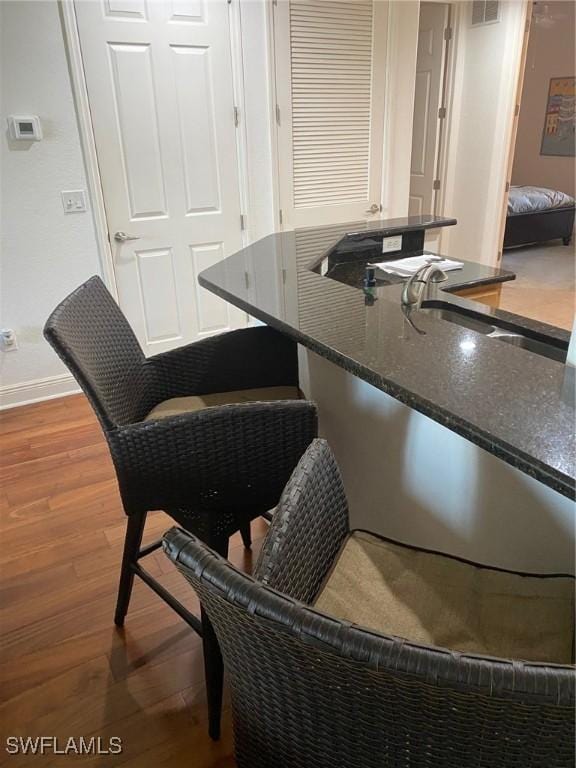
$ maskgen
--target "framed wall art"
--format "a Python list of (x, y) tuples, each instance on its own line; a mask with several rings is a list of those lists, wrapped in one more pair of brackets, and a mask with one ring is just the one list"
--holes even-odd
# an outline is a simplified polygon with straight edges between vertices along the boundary
[(575, 125), (576, 121), (575, 104), (575, 93), (576, 77), (563, 77), (550, 79), (545, 119), (540, 155), (575, 157)]

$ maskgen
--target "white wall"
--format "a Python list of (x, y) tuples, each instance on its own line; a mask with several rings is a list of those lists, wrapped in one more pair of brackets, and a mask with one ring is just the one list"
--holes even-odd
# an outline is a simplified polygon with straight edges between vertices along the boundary
[(541, 156), (540, 152), (550, 78), (573, 76), (575, 71), (575, 43), (576, 7), (573, 2), (560, 1), (549, 4), (551, 14), (560, 16), (552, 26), (548, 27), (532, 22), (529, 40), (512, 176), (512, 184), (543, 186), (558, 189), (574, 196), (576, 190), (574, 157)]
[(386, 47), (386, 86), (384, 152), (382, 181), (383, 218), (403, 217), (408, 215), (412, 140), (412, 130), (414, 110), (414, 87), (416, 71), (420, 2), (416, 0), (395, 0), (389, 3), (388, 36)]
[[(56, 0), (29, 1), (7, 0), (0, 3), (0, 24), (1, 28), (0, 65), (2, 80), (0, 120), (2, 206), (1, 215), (1, 248), (0, 325), (16, 330), (19, 346), (17, 351), (0, 354), (0, 405), (12, 404), (59, 393), (75, 388), (64, 367), (42, 337), (42, 327), (49, 313), (66, 294), (89, 276), (100, 271), (91, 213), (64, 215), (60, 197), (61, 190), (87, 188), (58, 8)], [(6, 114), (39, 114), (45, 139), (37, 143), (12, 142), (6, 134)]]
[(443, 212), (458, 219), (458, 225), (446, 231), (442, 244), (444, 252), (454, 258), (460, 257), (494, 265), (500, 246), (500, 227), (514, 107), (526, 10), (524, 0), (503, 0), (500, 22), (471, 27), (471, 2), (456, 3), (453, 7), (457, 16), (454, 27), (455, 61), (455, 75), (452, 93), (452, 120), (448, 127), (446, 187)]

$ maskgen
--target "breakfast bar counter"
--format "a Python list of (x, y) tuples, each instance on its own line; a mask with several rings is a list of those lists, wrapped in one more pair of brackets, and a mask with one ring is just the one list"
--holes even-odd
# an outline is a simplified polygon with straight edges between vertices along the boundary
[[(308, 355), (310, 374), (303, 374), (303, 385), (319, 403), (329, 439), (338, 443), (334, 423), (359, 424), (363, 418), (376, 427), (379, 406), (365, 408), (374, 388), (408, 407), (401, 419), (404, 427), (420, 413), (442, 427), (440, 442), (445, 443), (447, 430), (482, 450), (474, 458), (476, 488), (479, 468), (487, 453), (515, 469), (515, 484), (520, 473), (534, 480), (528, 496), (538, 504), (543, 490), (552, 489), (554, 496), (575, 497), (574, 405), (569, 399), (565, 358), (570, 334), (560, 329), (481, 305), (454, 293), (460, 290), (515, 279), (513, 273), (460, 259), (464, 268), (447, 273), (447, 281), (429, 285), (421, 308), (410, 313), (401, 303), (403, 279), (377, 270), (375, 286), (365, 286), (366, 264), (423, 252), (425, 229), (455, 223), (427, 216), (376, 224), (352, 224), (274, 234), (259, 241), (200, 273), (200, 285), (288, 336), (314, 355)], [(551, 355), (542, 355), (475, 330), (477, 319), (525, 335), (535, 348), (551, 349)], [(335, 368), (370, 386), (361, 392), (356, 383), (343, 384), (339, 403), (332, 400), (339, 385)], [(383, 241), (400, 232), (405, 240), (400, 253), (382, 255)], [(344, 417), (346, 396), (354, 389), (353, 408), (359, 408), (353, 419)], [(381, 473), (372, 449), (365, 447), (365, 462)], [(361, 470), (349, 468), (350, 485), (359, 486)], [(360, 447), (370, 445), (372, 438), (358, 437)], [(494, 479), (502, 471), (493, 462), (490, 471)], [(389, 431), (390, 404), (386, 404), (387, 414), (383, 422)], [(402, 443), (404, 454), (410, 447), (405, 438)], [(457, 322), (448, 322), (445, 317), (456, 317)]]

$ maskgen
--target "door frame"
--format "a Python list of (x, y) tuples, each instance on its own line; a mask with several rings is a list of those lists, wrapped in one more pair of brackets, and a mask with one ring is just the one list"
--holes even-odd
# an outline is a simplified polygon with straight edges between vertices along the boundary
[(270, 120), (272, 141), (271, 145), (273, 180), (273, 188), (275, 193), (274, 208), (274, 221), (279, 231), (290, 228), (291, 216), (287, 216), (283, 208), (291, 197), (292, 173), (284, 173), (284, 163), (282, 162), (280, 149), (281, 145), (280, 128), (281, 117), (278, 96), (278, 85), (280, 54), (278, 50), (276, 12), (282, 0), (272, 0), (272, 2), (266, 3), (268, 51), (270, 69)]
[(522, 46), (519, 63), (515, 94), (515, 105), (511, 123), (506, 165), (505, 188), (502, 200), (502, 206), (499, 224), (499, 245), (497, 265), (502, 263), (508, 203), (508, 195), (511, 184), (512, 171), (514, 161), (519, 120), (525, 75), (529, 41), (532, 28), (533, 0), (527, 0), (526, 13)]
[(447, 195), (448, 181), (448, 170), (450, 138), (455, 129), (454, 122), (454, 99), (457, 57), (458, 35), (461, 14), (463, 10), (455, 0), (450, 0), (445, 3), (448, 7), (448, 26), (451, 31), (451, 36), (446, 42), (444, 68), (443, 97), (443, 105), (446, 111), (440, 130), (439, 143), (437, 150), (437, 161), (436, 178), (440, 178), (440, 189), (436, 191), (434, 199), (434, 213), (441, 216), (445, 215), (444, 210)]
[[(117, 302), (118, 294), (103, 191), (83, 61), (74, 0), (58, 0), (61, 19), (65, 48), (77, 118), (96, 239), (103, 280)], [(243, 245), (250, 243), (251, 219), (248, 171), (248, 156), (245, 113), (245, 86), (242, 60), (243, 44), (240, 5), (240, 0), (227, 0), (230, 23), (230, 42), (234, 97), (240, 116), (236, 132), (236, 140), (241, 210), (245, 213), (247, 225), (242, 232)]]
[(93, 127), (76, 17), (74, 0), (59, 0), (58, 4), (61, 17), (66, 55), (68, 64), (81, 144), (96, 239), (103, 280), (114, 298), (118, 301), (118, 295), (112, 251), (108, 236), (109, 232)]
[(282, 196), (280, 166), (280, 150), (277, 117), (278, 98), (277, 93), (277, 59), (274, 14), (274, 8), (279, 0), (273, 0), (265, 3), (266, 33), (266, 53), (269, 76), (268, 88), (270, 137), (271, 141), (271, 162), (273, 198), (272, 202), (274, 227), (276, 231), (282, 231), (284, 227), (282, 208)]

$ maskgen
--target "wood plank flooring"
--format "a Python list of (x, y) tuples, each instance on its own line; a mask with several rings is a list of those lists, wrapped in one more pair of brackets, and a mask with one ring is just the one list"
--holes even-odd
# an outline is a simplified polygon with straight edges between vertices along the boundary
[[(0, 412), (0, 766), (67, 766), (72, 759), (84, 766), (146, 768), (150, 766), (193, 766), (197, 768), (233, 768), (230, 714), (226, 707), (222, 740), (214, 744), (208, 737), (200, 639), (145, 585), (137, 579), (124, 631), (114, 628), (113, 617), (125, 522), (111, 461), (99, 426), (85, 398), (79, 395)], [(120, 755), (72, 757), (7, 755), (4, 740), (10, 736), (122, 737), (123, 749)], [(198, 609), (195, 595), (160, 550), (146, 559), (149, 570), (192, 609)], [(231, 560), (248, 570), (265, 532), (264, 522), (253, 523), (253, 554), (245, 551), (238, 536), (232, 540)], [(150, 516), (145, 541), (154, 540), (173, 523), (161, 512)]]

